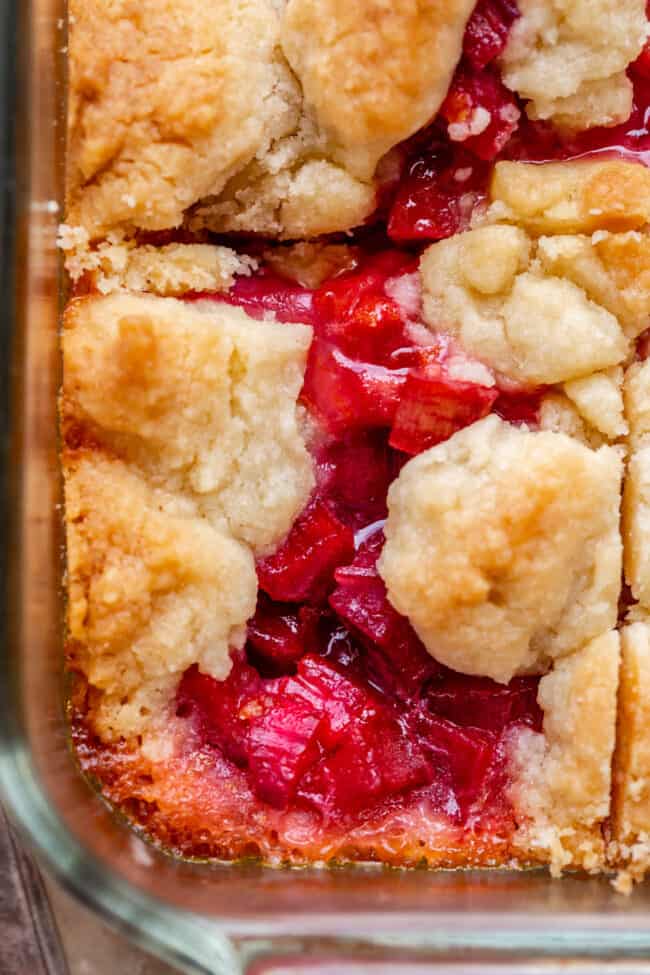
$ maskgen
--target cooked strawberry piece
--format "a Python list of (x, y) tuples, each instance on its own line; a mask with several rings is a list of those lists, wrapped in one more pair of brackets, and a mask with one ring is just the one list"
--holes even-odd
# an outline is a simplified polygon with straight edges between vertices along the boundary
[(487, 166), (473, 155), (459, 147), (452, 148), (447, 142), (439, 142), (412, 161), (404, 177), (401, 181), (389, 214), (387, 229), (390, 239), (399, 242), (443, 239), (467, 229), (473, 212), (486, 197), (489, 170)]
[(248, 645), (253, 648), (255, 662), (266, 666), (272, 674), (284, 673), (291, 669), (304, 654), (313, 649), (317, 639), (315, 631), (321, 614), (308, 606), (288, 607), (284, 604), (276, 604), (261, 592), (259, 596), (255, 615), (247, 624)]
[(493, 411), (509, 422), (515, 424), (526, 424), (532, 426), (538, 425), (539, 419), (539, 412), (543, 390), (537, 390), (518, 392), (510, 392), (500, 391), (498, 396), (493, 406)]
[(483, 160), (492, 160), (504, 147), (517, 127), (521, 114), (514, 96), (505, 86), (498, 75), (489, 70), (476, 71), (468, 65), (461, 65), (457, 70), (448, 93), (440, 109), (440, 114), (448, 122), (447, 131), (452, 142), (461, 142), (464, 147)]
[(501, 54), (506, 45), (511, 27), (519, 15), (519, 10), (513, 0), (479, 0), (466, 27), (463, 42), (463, 53), (475, 69), (483, 68)]
[(314, 338), (310, 349), (303, 387), (302, 396), (319, 417), (326, 423), (330, 431), (342, 433), (363, 428), (389, 427), (392, 422), (406, 378), (406, 369), (392, 370), (384, 366), (354, 360), (348, 357), (333, 344)]
[(514, 678), (508, 686), (499, 685), (487, 678), (473, 677), (447, 672), (442, 674), (427, 687), (426, 696), (429, 708), (437, 715), (448, 719), (458, 725), (478, 728), (500, 734), (510, 724), (517, 722), (527, 723), (536, 730), (541, 730), (542, 713), (537, 703), (538, 680), (531, 678)]
[[(261, 319), (272, 313), (280, 322), (291, 322), (314, 324), (316, 319), (313, 304), (313, 292), (272, 273), (264, 272), (247, 276), (239, 276), (228, 293), (219, 293), (213, 296), (216, 300), (239, 306), (250, 316), (257, 319)], [(201, 293), (197, 298), (206, 298)]]
[(285, 696), (271, 702), (265, 711), (258, 717), (252, 716), (248, 741), (248, 756), (249, 782), (260, 799), (277, 808), (285, 808), (293, 797), (297, 784), (305, 772), (319, 757), (317, 733), (322, 717), (304, 702), (298, 699)]
[(353, 531), (336, 517), (330, 505), (316, 497), (304, 510), (294, 524), (287, 538), (274, 554), (257, 562), (257, 574), (260, 587), (273, 599), (283, 602), (318, 601), (331, 587), (335, 567), (349, 561), (354, 551)]
[(177, 695), (177, 709), (180, 716), (195, 716), (205, 741), (210, 745), (218, 746), (229, 759), (239, 765), (247, 763), (249, 722), (245, 715), (246, 706), (262, 693), (263, 683), (257, 671), (246, 663), (240, 654), (233, 658), (232, 670), (226, 680), (220, 681), (200, 672), (197, 666), (190, 667), (183, 676)]
[(495, 389), (463, 381), (449, 379), (441, 369), (409, 373), (404, 387), (391, 429), (389, 441), (391, 446), (406, 453), (413, 455), (447, 439), (454, 433), (487, 415), (498, 395)]
[(322, 445), (317, 454), (317, 466), (319, 490), (333, 503), (339, 517), (346, 523), (357, 529), (386, 517), (387, 512), (386, 499), (389, 485), (399, 472), (403, 460), (402, 456), (388, 446), (384, 431), (369, 431), (345, 436)]

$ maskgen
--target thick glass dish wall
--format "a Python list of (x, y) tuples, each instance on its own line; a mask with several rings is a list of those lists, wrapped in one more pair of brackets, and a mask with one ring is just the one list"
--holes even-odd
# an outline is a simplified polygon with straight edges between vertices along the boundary
[(365, 970), (369, 961), (384, 962), (382, 972), (407, 970), (483, 971), (538, 971), (536, 959), (551, 973), (558, 959), (583, 959), (580, 971), (606, 972), (616, 958), (631, 963), (624, 971), (645, 971), (650, 954), (650, 899), (648, 887), (639, 889), (627, 900), (615, 894), (607, 882), (572, 878), (553, 884), (543, 872), (404, 872), (376, 869), (276, 871), (257, 867), (177, 863), (145, 845), (113, 817), (77, 773), (68, 748), (63, 709), (60, 491), (56, 434), (56, 397), (59, 380), (57, 329), (61, 289), (56, 248), (62, 145), (60, 110), (65, 59), (64, 8), (59, 0), (38, 0), (16, 4), (0, 1), (0, 37), (3, 48), (0, 135), (6, 147), (3, 163), (2, 321), (5, 338), (3, 395), (9, 399), (11, 442), (6, 455), (3, 678), (0, 682), (0, 785), (9, 811), (49, 866), (80, 898), (145, 945), (187, 971), (231, 975), (243, 971), (316, 970), (323, 961), (337, 974)]

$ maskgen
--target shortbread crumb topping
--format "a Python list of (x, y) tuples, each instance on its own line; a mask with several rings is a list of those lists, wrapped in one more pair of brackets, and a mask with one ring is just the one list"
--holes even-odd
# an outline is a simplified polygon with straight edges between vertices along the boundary
[(525, 729), (513, 733), (511, 740), (511, 760), (514, 772), (512, 791), (516, 807), (524, 817), (516, 839), (527, 850), (546, 851), (550, 858), (552, 871), (556, 874), (573, 862), (592, 872), (603, 868), (604, 844), (599, 831), (590, 832), (590, 828), (604, 821), (609, 813), (612, 757), (616, 732), (617, 693), (619, 668), (619, 634), (613, 631), (599, 636), (577, 652), (556, 662), (554, 669), (540, 680), (538, 699), (544, 713), (543, 735)]
[(64, 339), (66, 408), (76, 421), (88, 426), (91, 436), (140, 470), (170, 509), (200, 515), (262, 553), (277, 546), (306, 502), (313, 485), (312, 463), (300, 430), (296, 401), (300, 388), (312, 330), (307, 326), (254, 321), (238, 308), (209, 301), (190, 304), (171, 299), (123, 294), (79, 299), (68, 307)]
[(648, 33), (645, 0), (517, 0), (521, 16), (514, 24), (501, 60), (505, 84), (529, 102), (527, 110), (531, 118), (552, 119), (556, 125), (573, 129), (586, 129), (596, 125), (613, 125), (628, 119), (632, 106), (632, 87), (624, 71), (641, 51)]
[(385, 546), (378, 565), (393, 605), (410, 620), (429, 652), (455, 671), (486, 676), (506, 684), (515, 674), (545, 672), (552, 660), (572, 652), (616, 625), (622, 553), (618, 528), (621, 473), (621, 461), (615, 450), (606, 446), (595, 452), (560, 433), (527, 431), (490, 416), (409, 461), (391, 487)]

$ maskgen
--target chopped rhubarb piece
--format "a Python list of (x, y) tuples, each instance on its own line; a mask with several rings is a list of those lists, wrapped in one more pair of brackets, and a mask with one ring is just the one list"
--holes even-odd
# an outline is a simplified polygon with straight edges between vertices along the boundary
[(432, 770), (421, 747), (392, 717), (383, 714), (375, 720), (355, 725), (349, 729), (344, 742), (333, 754), (327, 755), (305, 775), (299, 789), (299, 795), (309, 804), (314, 806), (325, 816), (352, 815), (389, 797), (395, 796), (431, 782)]
[(500, 55), (505, 48), (512, 25), (519, 15), (519, 11), (514, 0), (479, 0), (466, 27), (463, 42), (463, 53), (475, 69), (481, 69)]
[(527, 723), (535, 730), (541, 730), (542, 713), (537, 702), (537, 680), (533, 678), (515, 678), (505, 687), (485, 678), (470, 677), (449, 672), (432, 681), (427, 689), (426, 698), (430, 709), (437, 715), (448, 719), (458, 725), (477, 728), (501, 734), (508, 725), (517, 722)]
[(467, 65), (461, 66), (455, 75), (448, 93), (440, 109), (440, 114), (448, 122), (447, 131), (452, 142), (462, 142), (464, 147), (483, 160), (492, 160), (504, 147), (517, 127), (521, 114), (514, 96), (505, 86), (498, 75), (488, 70), (476, 71)]
[(468, 229), (472, 214), (486, 197), (489, 170), (485, 163), (461, 148), (451, 148), (447, 142), (439, 142), (412, 162), (400, 184), (389, 214), (387, 230), (392, 240), (399, 242), (443, 239)]
[(316, 638), (314, 631), (317, 625), (320, 614), (308, 606), (303, 606), (288, 608), (283, 604), (273, 603), (264, 593), (260, 593), (255, 615), (248, 623), (247, 631), (249, 646), (253, 648), (257, 663), (259, 658), (269, 668), (271, 674), (283, 673), (292, 668), (303, 655), (313, 648)]
[(369, 676), (378, 687), (400, 700), (413, 700), (419, 697), (423, 684), (439, 672), (440, 667), (427, 652), (407, 619), (399, 614), (389, 602), (385, 585), (378, 573), (376, 563), (384, 541), (383, 532), (377, 531), (361, 545), (351, 565), (338, 569), (335, 575), (337, 587), (330, 597), (330, 604), (342, 621), (360, 636), (366, 648), (364, 660)]
[(314, 338), (310, 349), (302, 394), (309, 405), (325, 422), (332, 432), (344, 432), (362, 428), (390, 427), (395, 413), (406, 378), (406, 369), (392, 370), (384, 366), (350, 359), (333, 344)]
[(177, 695), (177, 708), (180, 716), (195, 715), (204, 738), (208, 744), (219, 747), (229, 759), (239, 765), (243, 765), (247, 762), (249, 724), (246, 714), (246, 706), (262, 693), (263, 683), (255, 669), (247, 665), (240, 655), (234, 657), (232, 669), (226, 680), (220, 681), (200, 672), (197, 666), (190, 667), (183, 676)]
[(260, 799), (277, 808), (285, 808), (293, 796), (298, 782), (305, 772), (318, 759), (317, 731), (322, 717), (301, 700), (285, 696), (273, 701), (261, 716), (252, 718), (248, 740), (248, 757), (249, 781)]
[(412, 257), (399, 251), (384, 251), (373, 256), (365, 265), (362, 271), (341, 276), (326, 283), (314, 296), (314, 308), (320, 322), (319, 331), (321, 336), (333, 342), (347, 355), (355, 359), (384, 364), (390, 353), (405, 343), (404, 318), (400, 306), (385, 293), (384, 288), (387, 280), (398, 274), (404, 274), (414, 269)]
[(508, 422), (515, 424), (524, 424), (535, 427), (539, 421), (539, 412), (543, 390), (538, 390), (522, 392), (508, 392), (500, 391), (492, 410)]
[(296, 677), (283, 678), (279, 686), (281, 693), (299, 697), (324, 719), (319, 731), (319, 739), (326, 749), (338, 747), (345, 738), (350, 724), (373, 719), (381, 709), (379, 698), (366, 686), (350, 674), (345, 674), (329, 660), (308, 654), (300, 660)]
[[(272, 313), (279, 322), (314, 324), (315, 320), (312, 291), (271, 273), (259, 273), (249, 276), (239, 276), (230, 290), (226, 293), (219, 293), (213, 296), (216, 300), (239, 306), (253, 318), (262, 319)], [(197, 294), (196, 298), (206, 298), (205, 294)]]
[(399, 472), (403, 458), (388, 446), (384, 431), (370, 431), (351, 434), (324, 444), (317, 453), (318, 488), (334, 505), (338, 515), (346, 523), (357, 529), (386, 517), (387, 511), (386, 499), (389, 485)]
[(274, 554), (258, 561), (257, 572), (260, 587), (273, 599), (284, 602), (316, 601), (324, 595), (331, 586), (335, 568), (349, 561), (354, 551), (353, 531), (336, 517), (330, 505), (317, 497), (305, 509), (294, 524), (287, 538)]
[(462, 728), (449, 721), (432, 714), (422, 709), (415, 709), (409, 718), (424, 750), (430, 749), (432, 761), (436, 762), (449, 763), (455, 792), (461, 810), (466, 813), (474, 802), (481, 797), (487, 786), (489, 773), (496, 756), (497, 738), (488, 732)]
[(413, 455), (447, 439), (456, 432), (488, 414), (498, 394), (495, 389), (463, 381), (452, 380), (444, 376), (442, 370), (423, 371), (409, 374), (403, 390), (390, 434), (389, 442), (392, 447)]

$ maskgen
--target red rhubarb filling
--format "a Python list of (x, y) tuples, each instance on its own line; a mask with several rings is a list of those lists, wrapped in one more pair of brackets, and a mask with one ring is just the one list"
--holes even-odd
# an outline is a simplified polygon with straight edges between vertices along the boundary
[(316, 816), (324, 830), (351, 827), (392, 807), (423, 803), (457, 827), (479, 829), (482, 822), (509, 822), (503, 737), (517, 725), (541, 729), (535, 679), (515, 680), (507, 687), (449, 672), (427, 652), (406, 618), (393, 609), (377, 569), (390, 484), (410, 457), (440, 442), (496, 409), (513, 422), (536, 423), (538, 391), (513, 391), (456, 378), (453, 367), (463, 355), (445, 335), (433, 335), (419, 320), (419, 297), (413, 255), (396, 249), (382, 249), (361, 258), (355, 266), (310, 291), (265, 270), (238, 282), (227, 296), (212, 296), (240, 306), (255, 317), (308, 322), (314, 330), (301, 397), (315, 428), (311, 444), (317, 479), (313, 496), (276, 552), (258, 561), (259, 599), (244, 652), (235, 656), (230, 677), (219, 682), (193, 668), (185, 674), (178, 693), (178, 714), (192, 723), (203, 743), (216, 750), (244, 775), (257, 803), (289, 814), (301, 810)]

